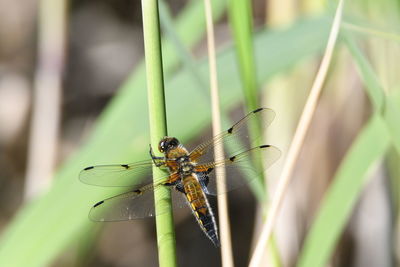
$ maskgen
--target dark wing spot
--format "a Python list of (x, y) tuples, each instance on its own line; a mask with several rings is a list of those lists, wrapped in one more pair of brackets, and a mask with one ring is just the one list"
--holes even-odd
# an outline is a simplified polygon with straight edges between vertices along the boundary
[(270, 145), (262, 145), (258, 148), (263, 148), (272, 147)]
[(94, 166), (90, 166), (83, 169), (86, 170), (84, 171), (89, 170), (94, 168)]
[(123, 168), (128, 169), (130, 167), (126, 164), (121, 164), (121, 167), (125, 167)]
[(208, 169), (207, 169), (206, 173), (208, 174), (212, 171), (213, 171), (214, 168), (210, 168)]
[(236, 156), (233, 156), (228, 159), (232, 162), (235, 160)]
[(233, 130), (233, 127), (232, 127), (226, 131), (229, 132), (227, 133), (231, 134)]
[(263, 108), (259, 108), (255, 110), (254, 109), (253, 113), (256, 113), (262, 110), (263, 110)]
[(133, 192), (138, 194), (138, 195), (142, 194), (142, 191), (138, 189), (136, 190), (133, 191)]
[(97, 203), (93, 206), (94, 208), (104, 203), (104, 201), (101, 201)]

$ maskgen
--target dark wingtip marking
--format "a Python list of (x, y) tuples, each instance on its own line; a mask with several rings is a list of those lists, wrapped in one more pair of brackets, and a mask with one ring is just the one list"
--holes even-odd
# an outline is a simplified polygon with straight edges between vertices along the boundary
[(233, 129), (233, 127), (229, 128), (227, 131), (230, 135), (232, 133)]
[(138, 189), (136, 190), (133, 191), (133, 192), (138, 194), (142, 194), (142, 191)]
[(127, 169), (130, 167), (126, 164), (121, 164), (121, 167), (123, 167)]
[(101, 201), (97, 203), (92, 207), (94, 208), (104, 203), (104, 201)]
[(271, 147), (271, 145), (261, 145), (260, 148), (264, 148)]
[(262, 110), (263, 110), (263, 108), (259, 108), (255, 110), (254, 109), (253, 113), (256, 113)]
[(233, 162), (235, 160), (236, 156), (233, 156), (228, 159)]
[(94, 166), (90, 166), (83, 169), (86, 170), (84, 171), (89, 170), (94, 168)]
[(211, 168), (207, 169), (206, 173), (207, 171), (207, 174), (211, 172), (211, 170), (212, 172), (214, 168)]

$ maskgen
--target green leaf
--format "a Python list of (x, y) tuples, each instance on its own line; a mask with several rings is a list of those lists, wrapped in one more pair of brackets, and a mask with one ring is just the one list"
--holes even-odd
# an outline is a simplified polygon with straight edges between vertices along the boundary
[(193, 77), (193, 80), (197, 82), (193, 84), (198, 86), (198, 89), (202, 89), (208, 87), (208, 84), (205, 78), (200, 75), (197, 69), (196, 61), (193, 56), (180, 39), (173, 24), (172, 16), (170, 11), (165, 1), (159, 1), (160, 15), (160, 19), (162, 28), (164, 33), (166, 37), (171, 43), (175, 49), (177, 55), (183, 64), (186, 69), (190, 72)]
[(351, 53), (356, 64), (357, 69), (365, 87), (366, 92), (368, 95), (375, 110), (382, 115), (391, 135), (393, 144), (394, 144), (397, 151), (400, 154), (400, 133), (400, 125), (398, 121), (398, 116), (400, 112), (399, 106), (396, 102), (396, 93), (394, 92), (395, 88), (393, 88), (391, 93), (387, 96), (385, 96), (384, 91), (377, 76), (369, 63), (350, 35), (346, 35), (346, 43)]
[(395, 147), (398, 154), (400, 155), (400, 127), (399, 118), (400, 110), (400, 106), (396, 98), (398, 98), (394, 95), (399, 93), (397, 92), (393, 93), (390, 93), (385, 99), (385, 105), (384, 118), (386, 122), (389, 131), (391, 135), (393, 144)]
[(383, 89), (380, 84), (378, 78), (370, 65), (350, 35), (345, 34), (345, 38), (347, 46), (351, 53), (356, 63), (357, 68), (361, 78), (365, 86), (366, 92), (375, 110), (381, 113), (384, 103), (384, 97)]

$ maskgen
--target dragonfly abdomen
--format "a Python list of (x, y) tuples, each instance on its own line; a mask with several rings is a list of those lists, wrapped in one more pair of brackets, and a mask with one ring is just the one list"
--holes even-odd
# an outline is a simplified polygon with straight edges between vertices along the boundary
[(193, 175), (185, 177), (183, 180), (185, 193), (186, 198), (191, 209), (198, 223), (203, 231), (209, 239), (213, 242), (215, 246), (219, 247), (220, 245), (215, 218), (210, 205), (207, 198), (202, 189), (200, 184), (196, 178)]
[(208, 207), (205, 214), (199, 212), (196, 216), (198, 222), (203, 230), (216, 247), (219, 247), (220, 245), (215, 219), (211, 209), (211, 207)]

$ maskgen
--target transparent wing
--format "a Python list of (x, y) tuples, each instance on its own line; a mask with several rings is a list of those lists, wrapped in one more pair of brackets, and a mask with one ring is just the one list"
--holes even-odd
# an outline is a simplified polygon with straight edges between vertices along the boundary
[[(93, 166), (87, 167), (80, 172), (79, 178), (81, 182), (91, 185), (104, 186), (136, 186), (146, 184), (152, 180), (148, 179), (145, 181), (142, 179), (137, 179), (141, 176), (150, 175), (152, 171), (153, 161), (151, 160), (147, 160), (130, 164), (104, 165)], [(167, 173), (165, 177), (168, 177)]]
[[(200, 163), (206, 163), (214, 161), (214, 146), (217, 144), (222, 144), (225, 155), (233, 154), (248, 150), (250, 148), (261, 144), (260, 134), (256, 133), (263, 133), (273, 120), (275, 116), (275, 112), (273, 110), (266, 108), (259, 108), (249, 113), (230, 128), (199, 145), (190, 153), (190, 160)], [(254, 134), (254, 136), (250, 134), (250, 132)]]
[[(208, 191), (207, 193), (211, 195), (216, 195), (230, 191), (244, 185), (261, 176), (263, 171), (270, 167), (273, 163), (279, 159), (281, 155), (281, 151), (276, 147), (269, 145), (262, 145), (231, 156), (223, 160), (196, 165), (195, 170), (200, 180), (201, 179), (208, 179), (208, 183), (206, 186)], [(217, 179), (218, 175), (215, 175), (222, 171), (220, 167), (225, 167), (226, 174), (226, 178), (225, 182)], [(223, 190), (217, 192), (217, 185), (222, 185)]]
[(166, 196), (164, 190), (160, 190), (164, 187), (170, 187), (172, 194), (172, 201), (174, 209), (184, 207), (186, 202), (183, 194), (174, 189), (173, 186), (167, 185), (161, 183), (154, 186), (153, 184), (149, 184), (140, 188), (103, 200), (95, 204), (90, 211), (89, 218), (94, 221), (122, 221), (150, 217), (162, 214), (170, 210), (164, 205), (160, 205), (160, 209), (155, 212), (154, 203), (154, 190), (158, 193), (162, 199)]

